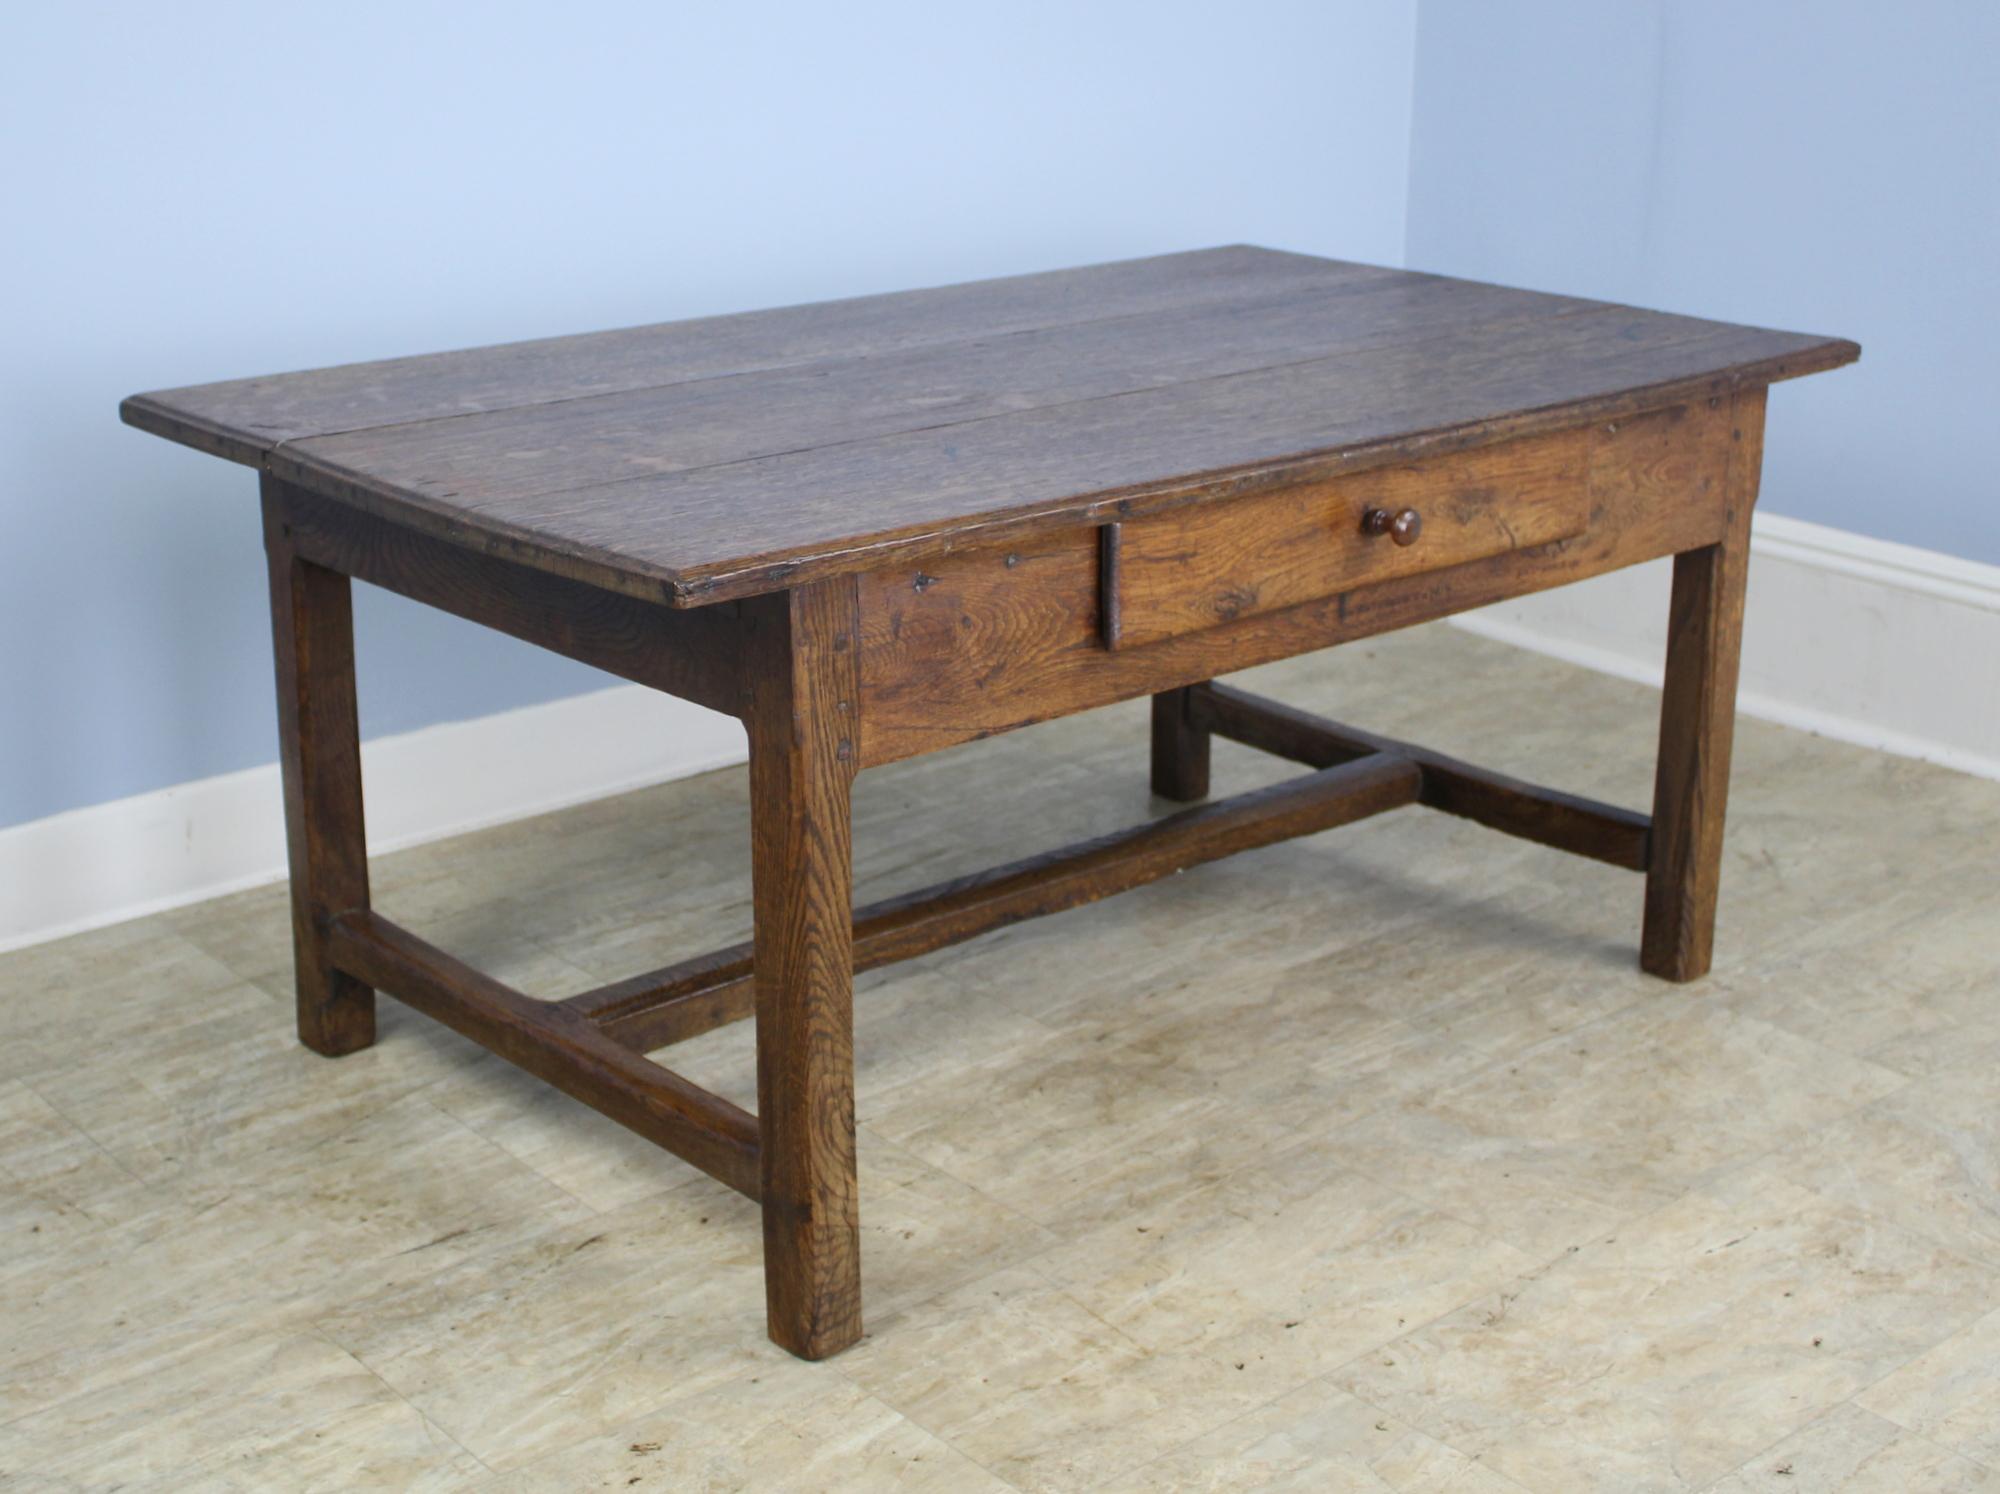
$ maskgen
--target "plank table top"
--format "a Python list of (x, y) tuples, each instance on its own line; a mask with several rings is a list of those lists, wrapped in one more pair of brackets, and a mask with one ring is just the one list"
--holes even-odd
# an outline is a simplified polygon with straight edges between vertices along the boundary
[(126, 422), (488, 554), (676, 607), (742, 597), (965, 544), (1151, 511), (1572, 425), (1738, 381), (1765, 382), (1834, 367), (1858, 357), (1856, 344), (1242, 245), (1003, 279), (137, 394), (121, 407)]

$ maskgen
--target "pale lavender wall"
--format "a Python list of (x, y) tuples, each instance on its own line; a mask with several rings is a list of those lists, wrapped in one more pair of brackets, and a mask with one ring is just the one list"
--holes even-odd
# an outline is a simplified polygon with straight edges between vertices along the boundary
[[(0, 607), (0, 825), (271, 760), (275, 744), (253, 476), (119, 426), (117, 399), (149, 387), (963, 279), (1242, 240), (1377, 261), (1401, 257), (1415, 1), (1055, 4), (461, 5), (363, 0), (337, 7), (195, 2), (172, 6), (29, 5), (12, 14), (0, 52)], [(603, 677), (376, 593), (358, 600), (364, 727), (371, 736), (592, 689)]]
[(1763, 508), (1986, 562), (2000, 562), (2000, 488), (1993, 453), (2000, 398), (2000, 5), (1935, 0), (1892, 6), (1851, 0), (1421, 0), (1419, 19), (1407, 253), (1410, 266), (1743, 321), (1855, 337), (1865, 348), (1859, 366), (1775, 390), (1770, 413)]

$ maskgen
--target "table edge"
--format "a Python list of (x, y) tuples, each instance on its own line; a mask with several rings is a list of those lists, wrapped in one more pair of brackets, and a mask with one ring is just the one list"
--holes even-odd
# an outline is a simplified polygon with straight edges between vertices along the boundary
[(677, 609), (749, 598), (814, 580), (977, 545), (1158, 512), (1497, 443), (1839, 368), (1858, 359), (1862, 349), (1850, 339), (1829, 338), (1801, 349), (1711, 372), (1353, 445), (1285, 454), (1254, 463), (1074, 494), (971, 521), (882, 531), (848, 546), (802, 547), (802, 553), (770, 555), (751, 562), (673, 568), (634, 560), (613, 551), (557, 543), (537, 531), (487, 517), (469, 523), (466, 511), (363, 479), (286, 449), (283, 441), (261, 444), (196, 416), (171, 411), (145, 393), (121, 401), (120, 419), (137, 429), (265, 472), (283, 481), (468, 549)]

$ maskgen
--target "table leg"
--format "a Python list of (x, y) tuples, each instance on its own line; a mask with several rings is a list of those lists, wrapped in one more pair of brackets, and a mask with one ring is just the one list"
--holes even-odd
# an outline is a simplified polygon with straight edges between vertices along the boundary
[(850, 793), (857, 759), (856, 591), (851, 577), (798, 588), (748, 617), (752, 696), (746, 718), (750, 747), (755, 992), (761, 1175), (768, 1324), (772, 1341), (805, 1359), (822, 1359), (852, 1344), (862, 1335), (853, 1089)]
[(1675, 556), (1640, 963), (1646, 972), (1675, 982), (1697, 979), (1710, 969), (1722, 854), (1749, 549), (1750, 521), (1759, 475), (1763, 405), (1760, 393), (1754, 403), (1739, 402), (1727, 532), (1722, 542)]
[(1155, 795), (1181, 802), (1193, 802), (1206, 798), (1210, 791), (1210, 731), (1192, 724), (1191, 707), (1191, 688), (1179, 688), (1152, 696), (1151, 757), (1151, 787)]
[(327, 950), (327, 929), (333, 917), (369, 906), (349, 579), (296, 556), (281, 507), (267, 492), (264, 508), (276, 673), (281, 766), (288, 843), (298, 1029), (302, 1043), (324, 1056), (340, 1056), (372, 1045), (375, 1034), (375, 992), (331, 965)]

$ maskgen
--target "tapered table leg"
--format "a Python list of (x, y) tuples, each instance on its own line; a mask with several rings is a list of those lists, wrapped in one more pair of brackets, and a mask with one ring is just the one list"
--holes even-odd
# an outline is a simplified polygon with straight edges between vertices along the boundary
[(750, 620), (751, 698), (747, 715), (752, 800), (755, 992), (762, 1199), (769, 1334), (775, 1343), (806, 1359), (822, 1359), (856, 1342), (862, 1328), (853, 1082), (850, 794), (857, 758), (856, 592), (851, 577), (806, 586), (775, 598)]
[(1729, 475), (1728, 530), (1721, 543), (1675, 556), (1641, 953), (1642, 969), (1672, 982), (1697, 979), (1710, 969), (1722, 855), (1749, 550), (1750, 522), (1759, 480), (1764, 399), (1760, 390), (1737, 401)]
[(267, 481), (264, 498), (265, 541), (268, 555), (282, 774), (289, 858), (298, 1030), (302, 1043), (325, 1056), (338, 1056), (370, 1046), (375, 1036), (375, 992), (330, 965), (326, 930), (334, 917), (369, 905), (349, 578), (297, 557), (281, 501)]
[(1190, 710), (1190, 690), (1182, 687), (1152, 696), (1151, 747), (1151, 788), (1156, 795), (1180, 802), (1193, 802), (1206, 798), (1210, 791), (1211, 736), (1208, 730), (1193, 725)]

